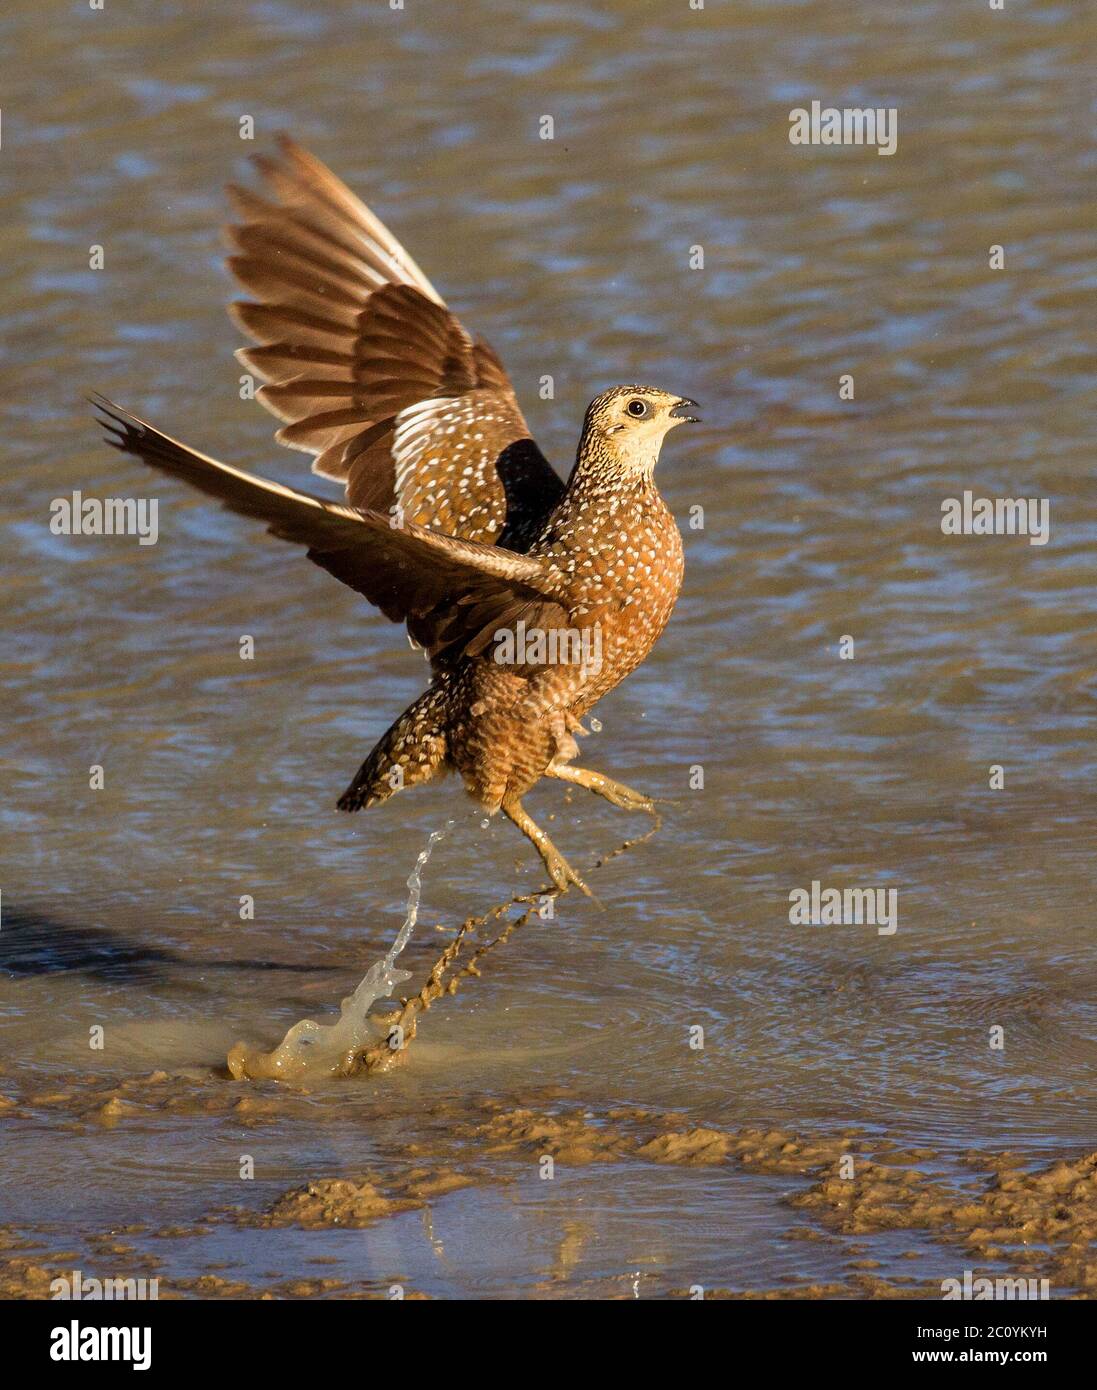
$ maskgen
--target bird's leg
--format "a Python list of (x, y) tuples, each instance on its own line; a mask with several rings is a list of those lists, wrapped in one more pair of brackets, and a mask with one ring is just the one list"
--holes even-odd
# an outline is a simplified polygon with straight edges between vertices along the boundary
[(650, 814), (655, 814), (655, 804), (652, 799), (598, 772), (584, 768), (572, 767), (566, 763), (553, 760), (546, 770), (546, 775), (582, 786), (602, 796), (618, 807), (627, 810), (642, 810)]
[(593, 898), (593, 893), (555, 847), (546, 833), (535, 823), (522, 806), (519, 799), (503, 800), (501, 808), (508, 817), (531, 841), (537, 849), (553, 882), (561, 892), (566, 892), (570, 884), (574, 884), (586, 895)]

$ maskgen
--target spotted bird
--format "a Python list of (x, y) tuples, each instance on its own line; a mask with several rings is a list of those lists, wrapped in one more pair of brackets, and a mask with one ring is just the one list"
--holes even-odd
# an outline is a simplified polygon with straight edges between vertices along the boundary
[[(378, 741), (337, 805), (355, 812), (453, 770), (489, 815), (501, 810), (534, 843), (558, 889), (588, 887), (521, 805), (523, 795), (544, 776), (583, 786), (625, 809), (652, 811), (650, 799), (600, 773), (574, 765), (584, 715), (646, 657), (667, 622), (680, 590), (683, 562), (680, 532), (654, 484), (653, 473), (665, 433), (691, 416), (695, 401), (651, 387), (620, 385), (597, 395), (586, 413), (574, 467), (565, 486), (533, 441), (504, 367), (487, 342), (471, 337), (388, 229), (324, 164), (284, 136), (275, 157), (255, 159), (267, 196), (230, 185), (238, 220), (226, 230), (234, 251), (227, 264), (251, 298), (231, 305), (230, 315), (256, 345), (238, 350), (239, 361), (264, 382), (256, 397), (282, 421), (278, 442), (315, 455), (312, 471), (345, 485), (345, 502), (326, 500), (247, 473), (199, 453), (100, 396), (93, 399), (111, 444), (215, 497), (232, 511), (260, 519), (275, 536), (306, 546), (308, 557), (401, 624), (430, 660), (431, 684)], [(513, 640), (540, 633), (541, 648)]]

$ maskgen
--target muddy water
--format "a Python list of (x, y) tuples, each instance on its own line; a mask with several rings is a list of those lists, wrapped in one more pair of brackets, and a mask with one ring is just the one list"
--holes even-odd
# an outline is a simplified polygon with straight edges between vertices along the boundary
[[(103, 13), (10, 0), (2, 22), (8, 66), (0, 159), (6, 429), (2, 929), (0, 1222), (58, 1266), (161, 1274), (164, 1287), (215, 1293), (330, 1275), (345, 1292), (407, 1288), (432, 1295), (662, 1294), (697, 1283), (734, 1290), (841, 1286), (860, 1259), (884, 1278), (957, 1276), (974, 1258), (914, 1231), (850, 1234), (791, 1204), (811, 1174), (738, 1163), (666, 1166), (617, 1147), (540, 1176), (537, 1151), (568, 1153), (550, 1135), (510, 1149), (474, 1137), (486, 1114), (523, 1107), (600, 1124), (623, 1105), (673, 1125), (894, 1141), (958, 1182), (963, 1153), (1009, 1150), (1040, 1166), (1096, 1147), (1097, 975), (1093, 905), (1097, 532), (1093, 477), (1093, 166), (1086, 96), (1097, 25), (1083, 4), (820, 3), (423, 6), (263, 3), (109, 6)], [(465, 991), (433, 1008), (402, 1069), (293, 1096), (227, 1081), (218, 1069), (238, 1037), (271, 1045), (305, 1013), (324, 1018), (392, 940), (417, 852), (456, 809), (461, 819), (429, 863), (420, 926), (403, 962), (422, 975), (462, 918), (541, 881), (538, 862), (508, 824), (485, 831), (454, 785), (441, 784), (353, 820), (333, 807), (361, 755), (422, 683), (422, 666), (395, 631), (296, 554), (98, 445), (80, 394), (94, 386), (221, 458), (299, 482), (306, 459), (272, 447), (268, 417), (240, 396), (218, 239), (223, 183), (279, 127), (314, 147), (391, 222), (453, 306), (502, 351), (545, 450), (566, 469), (584, 402), (612, 381), (652, 381), (701, 399), (706, 423), (671, 437), (659, 478), (686, 534), (687, 582), (675, 619), (647, 666), (605, 702), (583, 760), (678, 804), (655, 839), (595, 873), (605, 912), (575, 897), (519, 932)], [(360, 1229), (247, 1224), (309, 1181), (371, 1174), (395, 1205)], [(73, 492), (159, 498), (159, 543), (50, 535), (49, 502)], [(898, 108), (898, 152), (790, 146), (788, 111), (811, 103)], [(963, 493), (1050, 499), (1050, 542), (941, 535), (940, 502)], [(612, 808), (548, 785), (529, 802), (579, 868), (641, 827)], [(812, 883), (897, 889), (898, 927), (790, 925), (788, 893)], [(410, 1162), (476, 1178), (409, 1197)], [(255, 117), (256, 146), (238, 139), (241, 116)]]

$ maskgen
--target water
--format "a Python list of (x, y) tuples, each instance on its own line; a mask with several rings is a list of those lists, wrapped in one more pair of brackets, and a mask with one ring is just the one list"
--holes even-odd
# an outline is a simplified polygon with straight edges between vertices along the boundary
[[(259, 1211), (290, 1186), (363, 1169), (399, 1176), (408, 1140), (443, 1144), (452, 1108), (553, 1102), (601, 1116), (624, 1104), (716, 1126), (785, 1126), (811, 1136), (855, 1126), (945, 1154), (1010, 1147), (1037, 1159), (1092, 1148), (1097, 1015), (1092, 892), (1097, 536), (1092, 450), (1094, 161), (1087, 96), (1097, 20), (1084, 4), (808, 3), (425, 6), (253, 3), (55, 9), (11, 0), (0, 23), (9, 52), (0, 165), (6, 430), (3, 863), (2, 1090), (20, 1102), (5, 1124), (0, 1216), (62, 1251), (121, 1221), (185, 1226), (228, 1204)], [(700, 399), (706, 423), (671, 436), (657, 475), (686, 539), (686, 584), (673, 622), (646, 665), (602, 704), (582, 761), (677, 805), (656, 837), (594, 874), (603, 912), (574, 894), (521, 930), (475, 982), (433, 1008), (400, 1071), (323, 1087), (249, 1125), (221, 1068), (238, 1037), (272, 1044), (301, 1016), (328, 1013), (390, 942), (410, 869), (430, 827), (461, 817), (430, 863), (419, 929), (402, 960), (418, 980), (461, 920), (543, 880), (538, 859), (508, 823), (485, 828), (452, 780), (351, 819), (333, 805), (362, 756), (424, 680), (400, 633), (288, 548), (101, 445), (81, 395), (94, 387), (225, 460), (301, 484), (308, 459), (272, 445), (270, 418), (240, 395), (217, 228), (227, 215), (220, 185), (281, 127), (317, 151), (391, 224), (453, 307), (502, 353), (540, 443), (566, 471), (586, 401), (613, 381), (649, 381)], [(350, 1282), (397, 1278), (436, 1294), (663, 1293), (693, 1282), (760, 1287), (840, 1276), (845, 1246), (786, 1240), (790, 1178), (619, 1162), (575, 1167), (563, 1185), (541, 1183), (524, 1157), (483, 1157), (493, 1180), (432, 1203), (433, 1240), (414, 1211), (360, 1233), (211, 1230), (157, 1244), (166, 1283), (219, 1261), (250, 1283), (329, 1254)], [(899, 108), (898, 153), (790, 146), (787, 112), (814, 99)], [(594, 798), (545, 784), (528, 803), (578, 870), (644, 826)], [(159, 543), (51, 536), (48, 503), (73, 492), (160, 498)], [(941, 536), (940, 503), (963, 492), (1050, 499), (1051, 543)], [(788, 893), (813, 881), (898, 889), (900, 930), (789, 926)], [(82, 1110), (88, 1076), (113, 1085), (159, 1068), (178, 1079), (102, 1123)], [(872, 1249), (888, 1270), (917, 1237)], [(927, 1267), (939, 1279), (964, 1266), (938, 1250)]]
[[(392, 997), (396, 986), (412, 978), (411, 972), (396, 967), (395, 961), (408, 944), (417, 921), (422, 889), (421, 875), (435, 844), (453, 824), (451, 820), (444, 829), (432, 831), (407, 880), (408, 896), (405, 917), (387, 953), (372, 964), (353, 992), (341, 1001), (339, 1017), (331, 1024), (320, 1024), (307, 1018), (293, 1025), (272, 1053), (250, 1053), (245, 1045), (239, 1045), (230, 1052), (227, 1064), (235, 1080), (244, 1078), (307, 1081), (330, 1075), (346, 1075), (366, 1047), (378, 1040), (379, 1031), (370, 1018), (373, 1004)], [(404, 1044), (398, 1033), (389, 1035), (389, 1047), (395, 1051)]]

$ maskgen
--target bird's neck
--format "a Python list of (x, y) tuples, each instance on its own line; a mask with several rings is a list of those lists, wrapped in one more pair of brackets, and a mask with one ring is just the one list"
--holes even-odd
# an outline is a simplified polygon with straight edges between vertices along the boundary
[(653, 477), (659, 449), (649, 446), (625, 456), (616, 451), (600, 436), (583, 438), (567, 487), (567, 497), (595, 499), (604, 496), (620, 498), (631, 497), (639, 500), (649, 496), (658, 496)]

